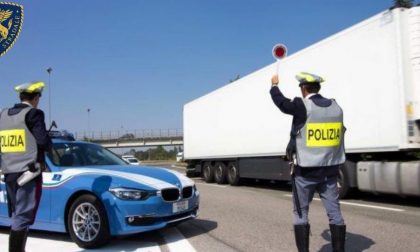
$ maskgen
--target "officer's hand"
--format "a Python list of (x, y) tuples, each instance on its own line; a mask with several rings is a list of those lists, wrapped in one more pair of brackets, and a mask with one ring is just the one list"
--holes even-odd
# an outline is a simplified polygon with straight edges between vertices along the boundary
[(42, 172), (43, 172), (47, 171), (47, 167), (45, 163), (40, 163), (40, 168)]
[(36, 169), (36, 164), (34, 163), (32, 163), (28, 165), (30, 173), (31, 172), (36, 172), (37, 168)]
[(273, 75), (271, 80), (272, 86), (277, 86), (279, 82), (279, 78), (278, 75)]

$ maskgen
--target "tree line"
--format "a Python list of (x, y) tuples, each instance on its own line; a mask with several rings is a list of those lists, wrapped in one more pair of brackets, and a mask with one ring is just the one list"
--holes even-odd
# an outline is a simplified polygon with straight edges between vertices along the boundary
[(158, 146), (158, 147), (145, 150), (138, 151), (134, 149), (132, 149), (128, 152), (124, 154), (127, 155), (131, 155), (135, 156), (138, 160), (142, 161), (147, 160), (175, 160), (178, 152), (182, 152), (182, 148), (180, 147), (175, 146), (174, 148), (168, 150), (166, 149), (162, 146)]

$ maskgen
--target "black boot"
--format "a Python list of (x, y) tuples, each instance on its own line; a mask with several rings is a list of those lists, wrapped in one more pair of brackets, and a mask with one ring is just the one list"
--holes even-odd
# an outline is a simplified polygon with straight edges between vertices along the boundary
[(13, 230), (10, 231), (9, 240), (9, 252), (24, 252), (25, 250), (26, 242), (28, 233), (28, 229), (25, 229), (17, 231)]
[(345, 241), (346, 229), (346, 225), (336, 225), (330, 224), (331, 237), (333, 252), (344, 252), (345, 250)]
[(296, 244), (297, 247), (299, 252), (309, 252), (309, 241), (310, 225), (308, 224), (304, 224), (306, 225), (294, 225), (295, 238)]

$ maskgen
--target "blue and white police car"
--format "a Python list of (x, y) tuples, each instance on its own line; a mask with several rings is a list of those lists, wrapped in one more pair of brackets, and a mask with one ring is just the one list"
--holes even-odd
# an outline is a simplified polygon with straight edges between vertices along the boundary
[[(73, 240), (79, 246), (85, 248), (93, 248), (101, 246), (107, 243), (111, 236), (133, 234), (162, 228), (171, 223), (176, 223), (197, 217), (199, 206), (199, 193), (193, 181), (180, 173), (162, 168), (139, 166), (134, 169), (112, 152), (96, 144), (86, 142), (69, 140), (53, 138), (53, 149), (47, 156), (46, 161), (48, 168), (43, 174), (43, 190), (41, 200), (35, 222), (31, 228), (33, 229), (60, 232), (68, 232)], [(3, 177), (0, 182), (0, 226), (10, 226), (10, 220), (8, 216), (7, 201)]]

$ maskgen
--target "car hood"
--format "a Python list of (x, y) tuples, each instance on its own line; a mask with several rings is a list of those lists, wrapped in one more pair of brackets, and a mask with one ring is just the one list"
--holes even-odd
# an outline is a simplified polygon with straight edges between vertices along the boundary
[(178, 172), (163, 168), (142, 166), (138, 166), (134, 167), (129, 165), (124, 166), (114, 165), (111, 166), (97, 166), (74, 168), (68, 168), (62, 172), (65, 177), (73, 176), (86, 175), (93, 175), (104, 176), (102, 175), (117, 177), (135, 182), (149, 186), (158, 189), (183, 186), (182, 187), (194, 185), (193, 181), (182, 174)]

